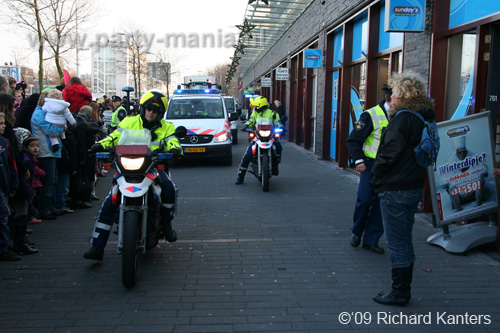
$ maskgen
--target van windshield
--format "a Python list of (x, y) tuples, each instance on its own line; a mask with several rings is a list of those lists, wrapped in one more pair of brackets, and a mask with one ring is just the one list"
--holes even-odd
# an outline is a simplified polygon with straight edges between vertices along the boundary
[(192, 99), (187, 98), (173, 99), (169, 102), (166, 119), (199, 119), (204, 118), (219, 119), (224, 118), (224, 113), (222, 104), (220, 99), (212, 98), (194, 98)]

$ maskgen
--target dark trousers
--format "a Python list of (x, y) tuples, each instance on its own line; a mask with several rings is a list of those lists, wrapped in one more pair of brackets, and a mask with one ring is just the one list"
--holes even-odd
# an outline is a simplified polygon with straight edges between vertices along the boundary
[(43, 186), (40, 191), (39, 204), (38, 210), (41, 216), (50, 214), (55, 213), (56, 209), (56, 199), (58, 179), (58, 166), (57, 159), (53, 157), (49, 157), (45, 158), (39, 158), (40, 167), (45, 173), (45, 177), (41, 178), (41, 181)]
[(359, 236), (363, 235), (363, 243), (370, 245), (378, 245), (379, 238), (382, 236), (384, 231), (380, 206), (380, 198), (373, 192), (369, 181), (374, 162), (373, 160), (365, 160), (366, 170), (360, 174), (360, 179), (357, 194), (357, 199), (354, 212), (353, 221), (352, 233)]

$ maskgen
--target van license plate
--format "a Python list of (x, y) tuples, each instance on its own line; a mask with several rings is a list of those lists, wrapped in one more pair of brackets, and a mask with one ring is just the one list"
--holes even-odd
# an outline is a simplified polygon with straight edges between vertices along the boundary
[(188, 153), (201, 153), (205, 152), (205, 148), (203, 147), (199, 148), (186, 148), (185, 152)]

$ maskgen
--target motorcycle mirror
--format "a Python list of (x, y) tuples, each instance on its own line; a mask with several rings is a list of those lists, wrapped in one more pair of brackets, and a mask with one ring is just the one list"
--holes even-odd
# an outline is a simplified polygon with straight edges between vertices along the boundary
[(175, 133), (174, 133), (176, 137), (181, 138), (185, 137), (187, 134), (187, 130), (184, 126), (180, 126), (176, 128)]

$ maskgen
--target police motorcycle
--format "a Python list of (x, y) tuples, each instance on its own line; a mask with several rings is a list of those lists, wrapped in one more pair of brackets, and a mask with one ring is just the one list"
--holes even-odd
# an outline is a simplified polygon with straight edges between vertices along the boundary
[[(173, 158), (172, 154), (163, 152), (164, 140), (160, 144), (160, 148), (154, 151), (150, 150), (152, 138), (149, 130), (145, 129), (135, 130), (125, 128), (115, 148), (107, 148), (105, 152), (96, 153), (96, 158), (113, 161), (117, 171), (113, 179), (112, 197), (114, 202), (119, 205), (118, 220), (118, 239), (117, 250), (122, 256), (122, 282), (126, 288), (131, 288), (135, 285), (139, 254), (144, 254), (155, 247), (163, 236), (162, 230), (160, 226), (160, 211), (161, 179), (157, 170), (164, 170), (170, 176), (167, 163)], [(175, 131), (175, 135), (180, 138), (186, 136), (186, 127), (178, 126)]]
[(283, 128), (275, 127), (270, 119), (262, 118), (258, 118), (255, 128), (246, 128), (249, 138), (252, 142), (252, 159), (250, 163), (249, 172), (253, 174), (261, 183), (263, 192), (267, 192), (269, 189), (269, 182), (272, 175), (273, 165), (274, 159), (272, 158), (275, 140), (279, 139), (283, 130)]

